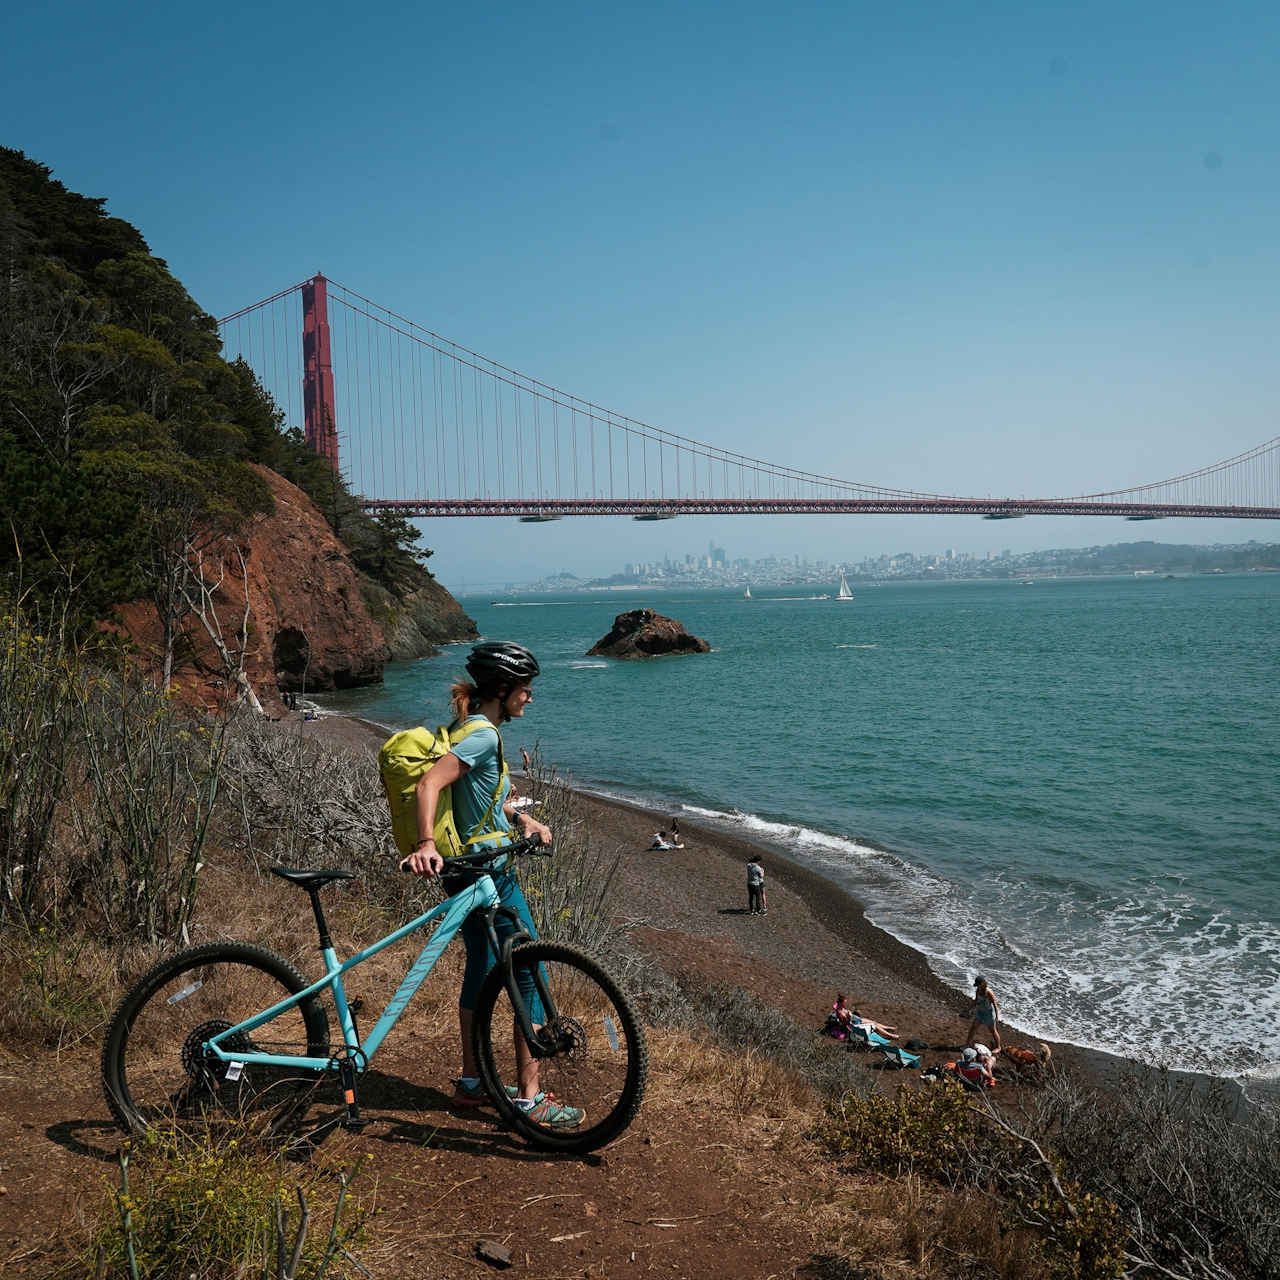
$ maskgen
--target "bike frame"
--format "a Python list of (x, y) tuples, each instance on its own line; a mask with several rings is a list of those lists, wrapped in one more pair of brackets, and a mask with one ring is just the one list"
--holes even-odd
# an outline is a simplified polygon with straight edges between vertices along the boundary
[[(240, 1033), (247, 1034), (327, 988), (331, 988), (341, 1027), (346, 1059), (353, 1059), (357, 1073), (364, 1073), (377, 1050), (463, 923), (473, 912), (515, 913), (502, 906), (492, 877), (482, 873), (474, 884), (342, 963), (331, 945), (322, 949), (327, 975), (298, 993), (212, 1037), (205, 1045), (221, 1061), (289, 1067), (317, 1072), (338, 1069), (340, 1060), (336, 1056), (320, 1057), (227, 1051), (222, 1043)], [(435, 922), (439, 923), (417, 960), (413, 963), (375, 1026), (361, 1043), (358, 1037), (341, 978), (350, 970), (410, 934)], [(500, 964), (506, 964), (507, 987), (523, 1034), (534, 1057), (544, 1057), (549, 1050), (541, 1044), (511, 970), (509, 954), (520, 933), (499, 945), (491, 920), (487, 921), (491, 944)], [(539, 968), (535, 970), (535, 984), (548, 1016), (554, 1015), (554, 1005)]]

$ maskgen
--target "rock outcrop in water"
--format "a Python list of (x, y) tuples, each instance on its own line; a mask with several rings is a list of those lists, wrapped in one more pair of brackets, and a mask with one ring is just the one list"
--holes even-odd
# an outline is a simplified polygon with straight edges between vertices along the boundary
[(677, 654), (710, 652), (711, 647), (708, 641), (689, 634), (681, 623), (661, 615), (650, 609), (638, 609), (618, 615), (610, 632), (588, 651), (588, 656), (604, 656), (623, 660)]

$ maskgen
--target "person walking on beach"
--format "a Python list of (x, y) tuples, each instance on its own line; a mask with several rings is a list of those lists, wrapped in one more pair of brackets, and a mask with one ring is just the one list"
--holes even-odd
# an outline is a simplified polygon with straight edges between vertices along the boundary
[[(413, 852), (400, 865), (418, 875), (434, 880), (446, 865), (433, 840), (438, 797), (449, 786), (459, 833), (469, 845), (483, 834), (476, 848), (493, 848), (496, 854), (511, 841), (511, 824), (517, 823), (522, 835), (550, 844), (552, 831), (527, 813), (515, 811), (510, 799), (509, 780), (503, 777), (500, 726), (522, 715), (533, 698), (531, 683), (541, 670), (533, 653), (519, 644), (492, 642), (475, 645), (465, 667), (472, 681), (456, 682), (451, 691), (455, 729), (471, 722), (481, 723), (429, 768), (417, 784), (418, 839)], [(483, 923), (473, 914), (461, 927), (467, 958), (458, 1006), (463, 1066), (452, 1101), (457, 1108), (479, 1107), (487, 1101), (473, 1053), (471, 1031), (474, 1006), (482, 983), (497, 959), (492, 953)], [(578, 1128), (586, 1118), (583, 1109), (561, 1104), (538, 1090), (538, 1065), (518, 1028), (514, 1045), (518, 1068), (519, 1094), (515, 1102), (538, 1122), (557, 1129)], [(513, 909), (531, 938), (537, 934), (513, 867), (490, 872), (502, 905)], [(531, 980), (528, 991), (523, 993), (536, 1027), (542, 1010)], [(516, 931), (514, 923), (499, 915), (494, 924), (500, 939)]]
[(764, 870), (759, 861), (758, 855), (753, 855), (747, 864), (747, 882), (749, 902), (748, 913), (752, 915), (760, 915), (767, 914), (765, 891), (765, 875)]
[(997, 1053), (1002, 1048), (997, 1024), (999, 1019), (999, 1008), (996, 994), (983, 975), (978, 975), (974, 980), (975, 994), (972, 1006), (974, 1013), (966, 1043), (966, 1048), (971, 1048), (976, 1044), (981, 1028), (989, 1029), (994, 1041), (992, 1046)]

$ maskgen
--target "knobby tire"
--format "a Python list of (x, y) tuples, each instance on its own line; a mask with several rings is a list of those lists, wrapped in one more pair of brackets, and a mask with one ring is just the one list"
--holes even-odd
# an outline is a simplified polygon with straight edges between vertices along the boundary
[(613, 977), (594, 957), (573, 945), (539, 940), (512, 949), (513, 973), (530, 977), (539, 965), (573, 1044), (571, 1050), (539, 1060), (539, 1090), (554, 1092), (556, 1103), (585, 1107), (587, 1120), (577, 1129), (556, 1129), (536, 1122), (514, 1102), (507, 1086), (520, 1087), (513, 1043), (513, 1012), (501, 965), (493, 967), (480, 990), (473, 1016), (473, 1049), (484, 1087), (502, 1119), (531, 1143), (548, 1151), (580, 1154), (606, 1145), (624, 1131), (634, 1118), (643, 1099), (648, 1073), (648, 1044), (640, 1017)]
[[(115, 1121), (127, 1132), (140, 1133), (157, 1123), (176, 1123), (214, 1111), (240, 1119), (265, 1119), (273, 1132), (305, 1110), (305, 1102), (321, 1076), (300, 1070), (246, 1065), (239, 1083), (226, 1080), (227, 1064), (201, 1058), (199, 1042), (305, 989), (311, 983), (291, 962), (274, 952), (250, 944), (214, 943), (182, 951), (156, 965), (135, 983), (116, 1010), (105, 1037), (102, 1058), (103, 1091)], [(313, 996), (251, 1033), (244, 1047), (300, 1056), (328, 1057), (329, 1018), (318, 996)]]

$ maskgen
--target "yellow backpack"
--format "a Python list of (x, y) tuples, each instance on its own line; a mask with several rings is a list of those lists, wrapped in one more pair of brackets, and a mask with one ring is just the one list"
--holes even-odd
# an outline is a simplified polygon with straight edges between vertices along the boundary
[[(383, 744), (378, 755), (379, 773), (390, 806), (394, 841), (401, 855), (411, 854), (418, 842), (416, 786), (428, 769), (473, 731), (491, 723), (486, 719), (461, 726), (440, 726), (434, 734), (423, 726), (394, 734)], [(451, 786), (442, 789), (438, 797), (433, 835), (437, 851), (447, 859), (468, 852), (468, 847), (500, 833), (490, 823), (508, 777), (500, 733), (498, 739), (499, 782), (489, 806), (478, 825), (476, 834), (464, 841), (459, 834), (453, 812)]]

